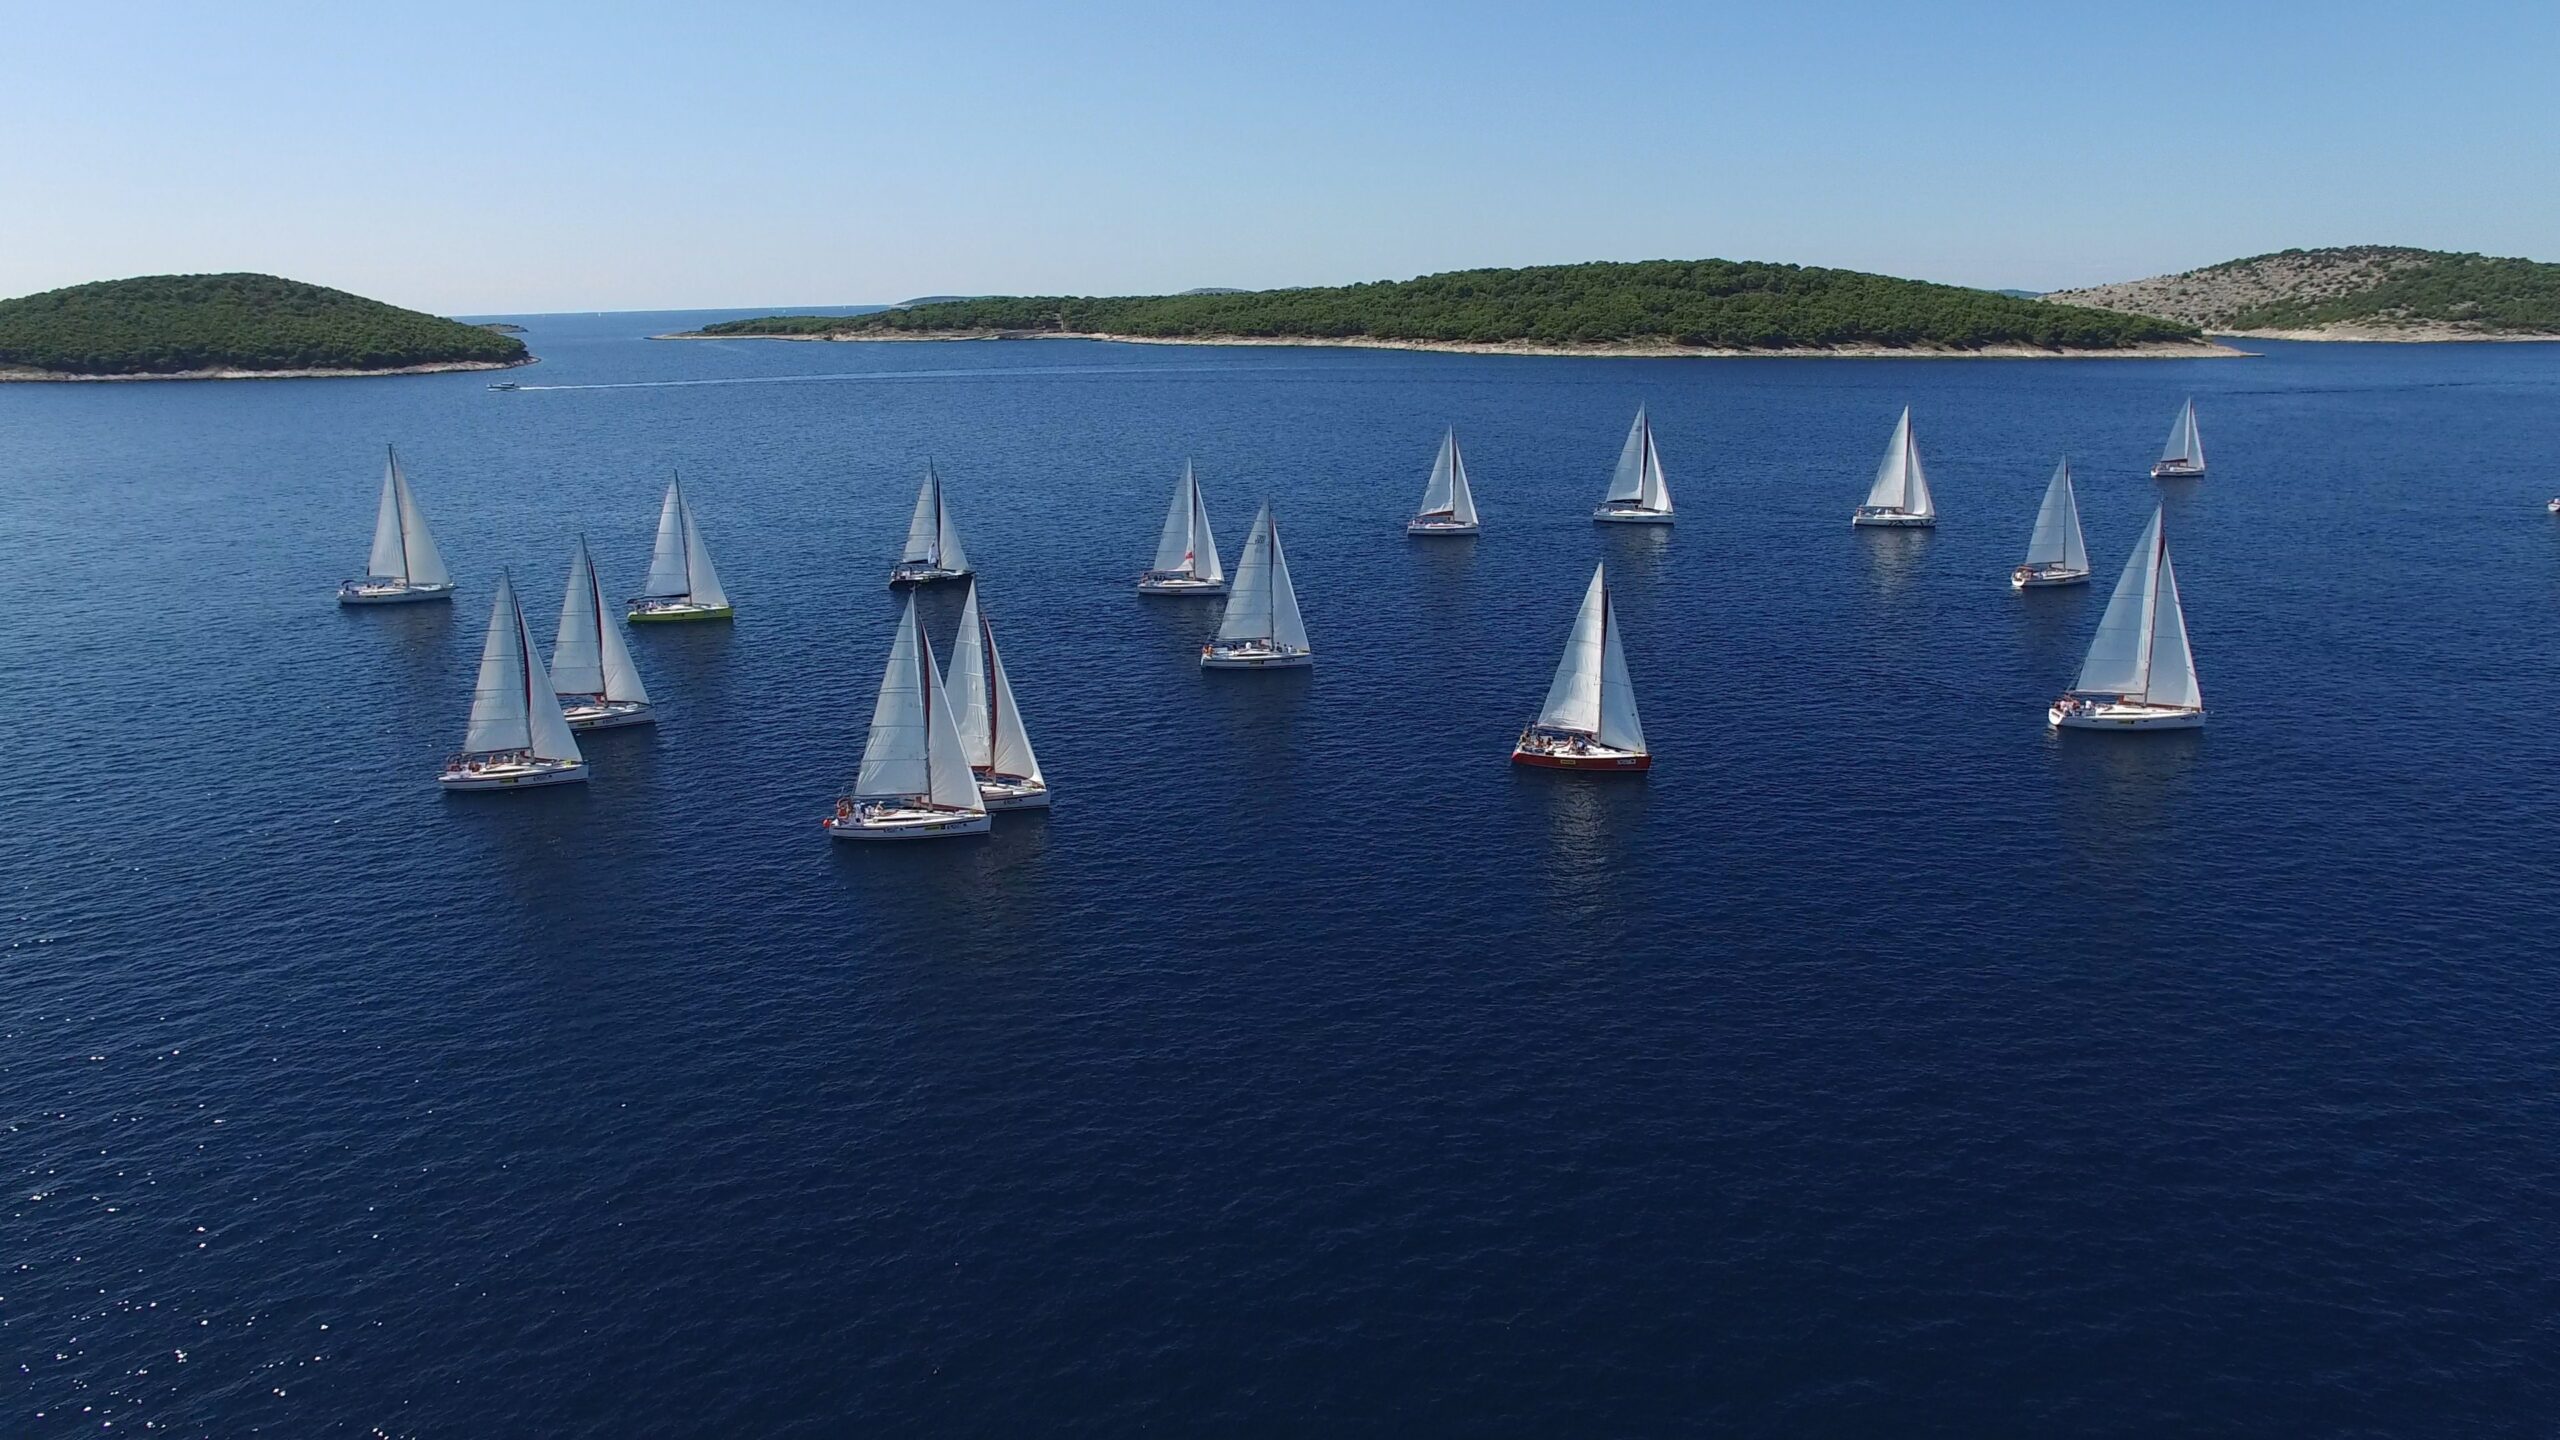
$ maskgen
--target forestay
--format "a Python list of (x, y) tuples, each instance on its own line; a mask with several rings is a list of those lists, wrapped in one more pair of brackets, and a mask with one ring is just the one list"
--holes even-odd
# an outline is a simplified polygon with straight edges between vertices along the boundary
[(1597, 567), (1575, 619), (1538, 720), (1540, 726), (1590, 735), (1602, 744), (1621, 750), (1643, 751), (1644, 741), (1638, 710), (1605, 578), (1605, 566)]
[(1895, 511), (1926, 518), (1934, 518), (1934, 505), (1913, 433), (1909, 407), (1904, 408), (1879, 465), (1873, 486), (1865, 503), (1867, 508)]
[(606, 610), (604, 599), (586, 542), (580, 540), (573, 558), (554, 647), (551, 674), (553, 689), (559, 695), (596, 696), (615, 702), (648, 703), (648, 698), (621, 632)]
[(2069, 572), (2085, 573), (2089, 568), (2072, 479), (2066, 458), (2057, 464), (2039, 510), (2025, 560), (2028, 566), (2056, 565)]

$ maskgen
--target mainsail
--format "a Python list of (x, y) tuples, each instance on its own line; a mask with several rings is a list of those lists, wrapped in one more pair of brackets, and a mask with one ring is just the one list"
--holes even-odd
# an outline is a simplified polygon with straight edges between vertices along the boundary
[(1152, 571), (1162, 574), (1186, 574), (1204, 582), (1215, 583), (1225, 578), (1201, 493), (1190, 461), (1186, 460), (1183, 474), (1170, 501)]
[(913, 597), (908, 598), (884, 672), (855, 790), (857, 799), (918, 799), (949, 808), (977, 811), (984, 809), (960, 736), (953, 707), (936, 670)]
[(2058, 463), (2040, 507), (2025, 559), (2027, 566), (2056, 565), (2067, 571), (2086, 573), (2089, 566), (2067, 457)]
[(2202, 703), (2160, 509), (2156, 513), (2135, 546), (2097, 630), (2073, 690), (2081, 694), (2118, 695), (2155, 705), (2195, 709)]
[(997, 774), (1035, 780), (1042, 776), (1018, 710), (989, 623), (982, 612), (974, 583), (964, 605), (947, 673), (946, 688), (969, 765)]
[(1612, 503), (1632, 502), (1640, 509), (1669, 513), (1672, 505), (1646, 408), (1641, 405), (1622, 448), (1606, 500)]
[(1446, 433), (1428, 480), (1419, 516), (1446, 516), (1455, 524), (1476, 525), (1478, 518), (1465, 472), (1462, 454), (1452, 428)]
[(393, 450), (386, 445), (386, 469), (378, 506), (377, 526), (368, 561), (367, 576), (400, 579), (417, 586), (449, 585), (450, 578)]
[(2197, 426), (2194, 403), (2191, 397), (2186, 400), (2172, 426), (2160, 457), (2162, 462), (2183, 462), (2191, 468), (2200, 469), (2204, 468), (2204, 454)]
[(573, 761), (583, 758), (562, 713), (509, 577), (501, 577), (475, 687), (473, 705), (463, 749), (468, 754), (526, 751), (539, 758)]
[(588, 548), (581, 537), (573, 557), (553, 653), (551, 677), (556, 694), (571, 696), (596, 696), (608, 701), (645, 703), (649, 700), (620, 630), (608, 613)]
[(1591, 735), (1602, 744), (1621, 750), (1643, 751), (1644, 741), (1639, 715), (1606, 582), (1604, 565), (1596, 569), (1576, 617), (1537, 723), (1542, 726)]
[(1896, 511), (1924, 518), (1934, 518), (1934, 505), (1911, 426), (1910, 410), (1905, 406), (1877, 470), (1876, 478), (1865, 503), (1866, 508)]
[(953, 522), (939, 475), (929, 461), (927, 475), (920, 489), (900, 563), (929, 565), (955, 574), (964, 573), (970, 568)]
[(651, 562), (643, 593), (646, 598), (683, 600), (715, 608), (728, 602), (678, 478), (672, 479), (664, 500)]
[(1274, 519), (1267, 501), (1258, 513), (1243, 552), (1217, 638), (1223, 641), (1266, 640), (1283, 649), (1303, 651), (1310, 649)]

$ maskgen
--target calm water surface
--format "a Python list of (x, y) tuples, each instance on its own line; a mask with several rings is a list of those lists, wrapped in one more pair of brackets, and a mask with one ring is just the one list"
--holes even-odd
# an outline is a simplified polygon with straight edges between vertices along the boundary
[[(2214, 362), (1594, 361), (1124, 346), (646, 343), (672, 316), (533, 317), (523, 393), (475, 378), (0, 388), (0, 736), (1, 1434), (386, 1435), (2550, 1433), (2560, 1350), (2560, 990), (2542, 910), (2555, 884), (2560, 598), (2560, 346), (2326, 347)], [(948, 847), (830, 846), (816, 824), (852, 776), (897, 604), (883, 584), (926, 458), (944, 472), (1058, 807)], [(634, 634), (661, 724), (591, 738), (591, 785), (495, 798), (440, 795), (498, 571), (511, 566), (548, 637), (573, 535), (586, 533), (612, 587), (637, 588), (668, 468), (680, 467), (740, 613), (735, 626)], [(1182, 456), (1196, 456), (1230, 559), (1261, 496), (1280, 511), (1319, 664), (1307, 675), (1202, 675), (1193, 656), (1217, 609), (1132, 595)], [(2213, 726), (2199, 735), (2053, 737), (2044, 729), (2136, 532), (2162, 494)], [(1507, 763), (1594, 559), (1608, 560), (1657, 769), (1641, 783), (1517, 773)], [(465, 592), (456, 606), (340, 612), (330, 591), (364, 561), (383, 441), (396, 441)], [(2072, 455), (2100, 586), (2019, 596), (2005, 586), (2056, 454)], [(1587, 523), (1637, 402), (1650, 402), (1682, 517), (1669, 533)], [(1936, 533), (1853, 532), (1846, 522), (1907, 402), (1943, 509)], [(1471, 544), (1401, 534), (1446, 423), (1459, 426), (1489, 533)], [(2144, 474), (2181, 396), (2197, 395), (2215, 473), (2165, 489)]]

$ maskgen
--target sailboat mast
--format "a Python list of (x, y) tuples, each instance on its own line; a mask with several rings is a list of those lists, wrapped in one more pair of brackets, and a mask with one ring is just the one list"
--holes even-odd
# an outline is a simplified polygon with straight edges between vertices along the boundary
[(510, 586), (510, 612), (518, 643), (520, 688), (523, 699), (522, 712), (525, 731), (525, 751), (530, 755), (535, 747), (533, 723), (534, 688), (532, 674), (532, 654), (527, 639), (520, 601), (513, 594)]
[(387, 463), (391, 473), (395, 520), (399, 532), (403, 571), (401, 578), (406, 581), (414, 571), (414, 565), (411, 557), (405, 521), (408, 508), (405, 481), (397, 468), (395, 448), (386, 444)]
[(982, 608), (979, 617), (982, 647), (980, 663), (986, 671), (986, 681), (990, 767), (993, 771), (1000, 734), (1000, 693), (994, 679), (994, 645), (991, 626)]
[(675, 495), (685, 583), (685, 593), (688, 598), (692, 595), (693, 587), (690, 575), (692, 528), (689, 509), (681, 493), (680, 473), (671, 472), (671, 486)]
[(2165, 516), (2157, 526), (2155, 542), (2147, 565), (2146, 590), (2149, 600), (2147, 622), (2143, 639), (2143, 661), (2142, 665), (2143, 699), (2148, 700), (2153, 655), (2158, 631), (2159, 580), (2162, 558), (2165, 554)]
[(603, 628), (606, 622), (600, 583), (584, 538), (580, 537), (581, 554), (589, 571), (591, 605), (596, 628), (600, 691), (599, 699), (611, 700), (612, 679), (604, 673), (604, 643)]

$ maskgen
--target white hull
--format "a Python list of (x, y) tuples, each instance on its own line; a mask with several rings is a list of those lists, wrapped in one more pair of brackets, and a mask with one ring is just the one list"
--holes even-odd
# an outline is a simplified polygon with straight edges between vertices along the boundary
[(1049, 808), (1051, 801), (1050, 789), (1044, 781), (1026, 780), (1020, 777), (981, 774), (976, 778), (983, 806), (990, 812)]
[(733, 607), (727, 604), (710, 605), (688, 600), (664, 600), (643, 598), (629, 603), (626, 619), (634, 623), (670, 623), (687, 621), (735, 618)]
[(1918, 515), (1903, 511), (1861, 507), (1853, 516), (1852, 526), (1888, 528), (1927, 528), (1936, 526), (1935, 515)]
[(654, 723), (655, 717), (652, 707), (644, 702), (598, 702), (589, 697), (561, 696), (564, 717), (573, 731), (599, 730)]
[(2560, 497), (2556, 497), (2547, 502), (2547, 510), (2551, 513), (2556, 514), (2560, 514)]
[(1674, 513), (1667, 510), (1659, 511), (1647, 510), (1631, 505), (1604, 504), (1593, 511), (1592, 518), (1595, 523), (1670, 525), (1674, 523)]
[(2136, 702), (2114, 701), (2072, 701), (2067, 697), (2049, 709), (2048, 718), (2050, 727), (2110, 731), (2195, 729), (2204, 726), (2204, 710), (2149, 705)]
[(2088, 570), (2072, 571), (2050, 568), (2021, 566), (2013, 570), (2010, 582), (2015, 590), (2086, 584), (2091, 579)]
[(888, 582), (891, 588), (950, 582), (968, 578), (973, 572), (967, 569), (953, 570), (933, 565), (902, 563), (891, 570)]
[(455, 584), (420, 585), (402, 581), (381, 581), (364, 580), (344, 582), (336, 598), (341, 606), (398, 604), (451, 599), (456, 589)]
[(1249, 641), (1239, 643), (1215, 642), (1202, 648), (1200, 664), (1205, 668), (1249, 669), (1258, 670), (1310, 667), (1312, 663), (1312, 651), (1280, 649), (1265, 641)]
[(1471, 522), (1460, 522), (1441, 517), (1417, 517), (1408, 523), (1407, 534), (1413, 536), (1474, 536), (1480, 534), (1480, 524)]
[(2183, 461), (2164, 461), (2155, 464), (2150, 471), (2153, 479), (2165, 479), (2199, 478), (2206, 474), (2206, 468)]
[(822, 822), (829, 835), (836, 840), (922, 840), (985, 834), (992, 828), (987, 813), (923, 807), (909, 807), (872, 802), (864, 804), (840, 806), (837, 814)]
[(1139, 594), (1170, 596), (1197, 596), (1214, 597), (1228, 595), (1229, 587), (1225, 580), (1208, 581), (1187, 575), (1160, 575), (1152, 572), (1141, 577), (1135, 586)]
[(438, 778), (440, 786), (453, 791), (479, 791), (531, 788), (587, 781), (588, 769), (583, 761), (559, 761), (511, 757), (502, 759), (464, 756), (449, 762)]

